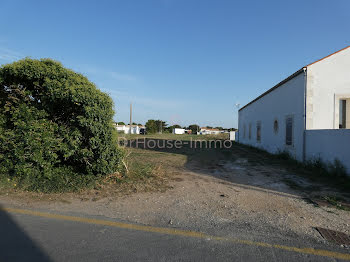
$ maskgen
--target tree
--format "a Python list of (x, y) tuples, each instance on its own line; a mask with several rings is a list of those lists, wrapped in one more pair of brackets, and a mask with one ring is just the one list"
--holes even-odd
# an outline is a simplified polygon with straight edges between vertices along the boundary
[(215, 127), (215, 129), (222, 130), (223, 130), (223, 127), (218, 126), (220, 127)]
[(36, 60), (28, 58), (0, 67), (0, 105), (2, 109), (0, 113), (0, 174), (8, 176), (25, 189), (39, 191), (63, 191), (74, 190), (95, 181), (97, 177), (113, 173), (121, 168), (122, 151), (117, 148), (116, 131), (113, 125), (113, 101), (108, 95), (97, 89), (95, 85), (82, 75), (65, 68), (58, 62), (48, 59)]
[(156, 120), (157, 130), (159, 131), (156, 131), (161, 133), (164, 132), (164, 131), (167, 127), (167, 125), (165, 121), (160, 120)]
[(123, 122), (117, 122), (118, 125), (125, 125), (125, 123)]
[(199, 125), (195, 124), (193, 124), (189, 126), (188, 129), (191, 130), (192, 134), (197, 134), (198, 131), (199, 133), (200, 129)]
[(163, 132), (166, 128), (167, 125), (165, 121), (159, 120), (155, 120), (151, 119), (146, 122), (146, 125), (145, 123), (147, 133), (156, 133)]
[(155, 121), (156, 120), (150, 119), (152, 120), (148, 120), (145, 125), (147, 133), (156, 133), (157, 131), (157, 127)]

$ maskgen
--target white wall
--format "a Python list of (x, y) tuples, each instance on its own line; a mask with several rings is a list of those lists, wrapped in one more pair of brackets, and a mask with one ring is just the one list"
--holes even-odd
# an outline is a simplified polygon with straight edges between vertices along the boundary
[(348, 48), (307, 67), (307, 129), (339, 129), (339, 98), (344, 97), (350, 98), (350, 48)]
[(306, 130), (306, 158), (310, 160), (317, 158), (321, 158), (325, 162), (333, 162), (336, 158), (342, 162), (344, 166), (348, 169), (348, 173), (350, 173), (350, 129), (339, 129), (337, 130)]
[[(116, 127), (117, 131), (121, 131), (125, 133), (125, 134), (129, 134), (130, 132), (130, 126), (128, 125), (116, 125)], [(132, 126), (131, 129), (131, 134), (138, 134), (140, 133), (140, 129), (142, 129), (138, 126)]]
[(231, 141), (235, 141), (236, 139), (236, 131), (230, 131), (229, 134), (229, 138)]
[[(261, 148), (269, 152), (274, 153), (286, 150), (294, 157), (299, 160), (302, 160), (303, 150), (303, 138), (304, 122), (303, 118), (304, 110), (304, 72), (298, 75), (258, 100), (239, 111), (239, 142)], [(286, 117), (290, 115), (294, 116), (293, 135), (293, 146), (289, 146), (285, 145), (285, 139), (286, 129), (285, 125)], [(261, 121), (261, 142), (257, 142), (256, 130), (257, 122)], [(279, 129), (276, 134), (273, 127), (275, 118), (278, 122)], [(250, 123), (252, 127), (252, 136), (250, 140), (248, 137)], [(244, 125), (246, 130), (245, 139), (244, 136)]]
[[(140, 127), (138, 126), (132, 126), (131, 129), (131, 134), (140, 134)], [(126, 134), (130, 132), (130, 127), (128, 126), (125, 127), (125, 132)]]
[(219, 130), (201, 129), (199, 133), (199, 134), (204, 135), (216, 135), (221, 133), (221, 131)]
[(173, 134), (185, 134), (185, 129), (179, 128), (174, 128), (173, 130)]
[(115, 125), (115, 126), (118, 132), (119, 131), (123, 131), (124, 133), (124, 127), (126, 126), (121, 126)]

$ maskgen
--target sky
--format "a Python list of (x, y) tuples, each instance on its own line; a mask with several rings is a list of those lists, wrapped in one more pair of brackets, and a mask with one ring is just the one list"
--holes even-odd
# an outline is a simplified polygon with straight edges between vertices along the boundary
[(86, 76), (101, 90), (111, 95), (115, 104), (115, 121), (129, 121), (129, 104), (133, 103), (133, 122), (144, 123), (149, 119), (161, 119), (170, 124), (210, 126), (237, 127), (237, 103), (241, 107), (302, 67), (331, 53), (350, 45), (350, 0), (344, 0), (242, 1), (226, 0), (176, 0), (72, 1), (1, 0), (0, 53), (0, 65), (10, 63), (25, 57), (38, 58), (51, 58), (60, 62), (65, 66)]

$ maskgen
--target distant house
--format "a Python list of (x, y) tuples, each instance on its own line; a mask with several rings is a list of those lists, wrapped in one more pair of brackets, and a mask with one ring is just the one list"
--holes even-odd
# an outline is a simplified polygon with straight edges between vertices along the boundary
[(237, 131), (230, 131), (229, 134), (229, 140), (234, 141), (236, 140), (236, 135)]
[[(140, 131), (142, 134), (145, 129), (146, 129), (145, 126), (139, 125), (131, 125), (131, 134), (140, 134)], [(118, 130), (116, 131), (127, 134), (130, 134), (130, 125), (121, 125), (115, 124), (115, 128)]]
[(217, 129), (213, 128), (201, 127), (200, 131), (196, 134), (203, 135), (216, 135), (222, 133), (222, 130)]
[(185, 129), (183, 128), (174, 128), (173, 130), (173, 134), (185, 134)]
[(239, 142), (264, 149), (272, 153), (286, 151), (298, 160), (307, 160), (320, 158), (325, 162), (332, 162), (337, 158), (350, 170), (350, 46), (319, 60), (303, 67), (243, 107), (239, 111), (239, 131), (238, 136)]
[(182, 128), (174, 128), (172, 133), (175, 134), (191, 134), (192, 132), (192, 130), (190, 130)]

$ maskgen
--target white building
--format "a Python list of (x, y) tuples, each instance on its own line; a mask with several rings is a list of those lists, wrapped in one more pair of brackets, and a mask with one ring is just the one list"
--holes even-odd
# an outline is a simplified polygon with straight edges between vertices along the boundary
[(238, 136), (239, 142), (261, 148), (273, 153), (281, 151), (286, 151), (299, 160), (305, 160), (319, 158), (326, 162), (332, 162), (337, 158), (350, 170), (350, 53), (350, 46), (302, 68), (243, 107), (239, 111), (239, 132)]
[[(126, 134), (130, 134), (130, 125), (121, 125), (115, 124), (115, 126), (118, 132), (121, 132)], [(131, 125), (131, 134), (140, 134), (140, 132), (142, 129), (145, 130), (145, 126), (135, 125)]]
[(234, 141), (236, 140), (236, 133), (238, 132), (234, 131), (230, 131), (229, 134), (229, 140)]
[(181, 128), (174, 128), (173, 130), (173, 134), (185, 134), (185, 129)]
[(201, 127), (200, 131), (196, 134), (204, 135), (208, 135), (208, 134), (212, 135), (216, 135), (221, 133), (222, 131), (218, 129), (209, 128), (205, 127)]

